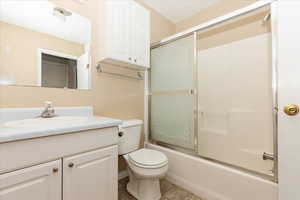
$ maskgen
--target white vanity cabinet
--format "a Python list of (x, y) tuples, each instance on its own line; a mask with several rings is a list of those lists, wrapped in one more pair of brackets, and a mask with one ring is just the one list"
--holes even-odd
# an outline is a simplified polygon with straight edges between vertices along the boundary
[(105, 63), (129, 67), (142, 68), (148, 68), (150, 65), (150, 12), (145, 8), (133, 0), (105, 0), (100, 10), (104, 14), (100, 17), (99, 22), (102, 22), (102, 30), (98, 30), (101, 37), (99, 45), (104, 47), (100, 52), (97, 59), (101, 63)]
[(89, 130), (59, 135), (29, 139), (10, 142), (0, 144), (0, 199), (5, 200), (96, 200), (102, 199), (109, 200), (118, 200), (118, 126)]
[(118, 152), (117, 146), (116, 146), (106, 148), (73, 156), (65, 158), (63, 164), (63, 187), (64, 189), (63, 194), (64, 200), (85, 200), (83, 199), (94, 200), (104, 199), (111, 200), (116, 200), (118, 195), (116, 191), (118, 183), (117, 182), (118, 179), (116, 175), (117, 167), (117, 157), (115, 156)]
[(0, 175), (0, 199), (3, 200), (39, 200), (61, 200), (61, 177), (62, 173), (61, 168), (61, 161), (59, 160), (39, 165), (7, 173)]

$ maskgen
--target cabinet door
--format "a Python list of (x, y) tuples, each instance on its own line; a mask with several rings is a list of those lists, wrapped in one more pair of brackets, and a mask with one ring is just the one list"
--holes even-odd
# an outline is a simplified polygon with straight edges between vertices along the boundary
[(106, 0), (106, 40), (107, 56), (111, 59), (117, 60), (122, 62), (131, 63), (133, 59), (132, 56), (131, 41), (130, 43), (131, 37), (131, 28), (132, 30), (131, 23), (131, 0)]
[(132, 40), (134, 64), (140, 66), (145, 67), (149, 67), (150, 63), (150, 15), (149, 11), (139, 4), (135, 2), (132, 2), (132, 22), (133, 26), (132, 31)]
[(81, 154), (66, 158), (63, 161), (63, 166), (64, 172), (63, 176), (64, 184), (63, 182), (64, 189), (63, 193), (64, 200), (117, 200), (118, 196), (118, 180), (117, 173), (118, 163), (117, 159), (118, 155), (118, 147), (116, 146), (106, 148)]
[(0, 199), (3, 200), (61, 200), (61, 160), (57, 161), (51, 162), (39, 165), (0, 175)]

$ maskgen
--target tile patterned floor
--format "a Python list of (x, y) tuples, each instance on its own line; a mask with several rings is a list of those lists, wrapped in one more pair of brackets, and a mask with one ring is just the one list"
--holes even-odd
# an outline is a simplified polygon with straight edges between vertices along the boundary
[[(162, 196), (161, 200), (205, 200), (194, 195), (183, 189), (178, 187), (171, 183), (165, 180), (161, 180), (161, 188)], [(119, 181), (119, 196), (118, 200), (137, 200), (132, 196), (126, 191), (126, 185), (130, 179), (126, 178)]]

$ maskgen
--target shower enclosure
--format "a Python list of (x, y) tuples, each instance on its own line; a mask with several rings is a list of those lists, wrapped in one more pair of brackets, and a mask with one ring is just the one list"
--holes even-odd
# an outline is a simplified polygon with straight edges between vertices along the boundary
[(251, 6), (199, 26), (177, 37), (169, 38), (153, 46), (151, 52), (151, 69), (149, 75), (149, 121), (150, 141), (174, 149), (249, 172), (259, 174), (277, 181), (277, 126), (276, 67), (274, 57), (274, 35), (272, 29), (272, 1)]

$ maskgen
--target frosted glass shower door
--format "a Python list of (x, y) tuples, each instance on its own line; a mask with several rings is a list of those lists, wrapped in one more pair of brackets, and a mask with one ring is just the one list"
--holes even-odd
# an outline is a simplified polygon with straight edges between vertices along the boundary
[(272, 100), (273, 96), (272, 91), (272, 43), (270, 21), (263, 21), (264, 17), (271, 11), (267, 8), (260, 10), (235, 19), (198, 33), (198, 98), (199, 118), (198, 141), (198, 151), (199, 155), (246, 169), (265, 174), (272, 175), (273, 165), (273, 161), (263, 159), (263, 153), (273, 154), (273, 104)]
[(194, 149), (194, 119), (195, 97), (193, 93), (194, 85), (194, 75), (193, 71), (194, 66), (193, 62), (194, 58), (194, 38), (191, 36), (154, 49), (151, 52), (151, 71), (150, 75), (151, 83), (150, 108), (150, 133), (153, 140), (173, 145), (187, 149)]

